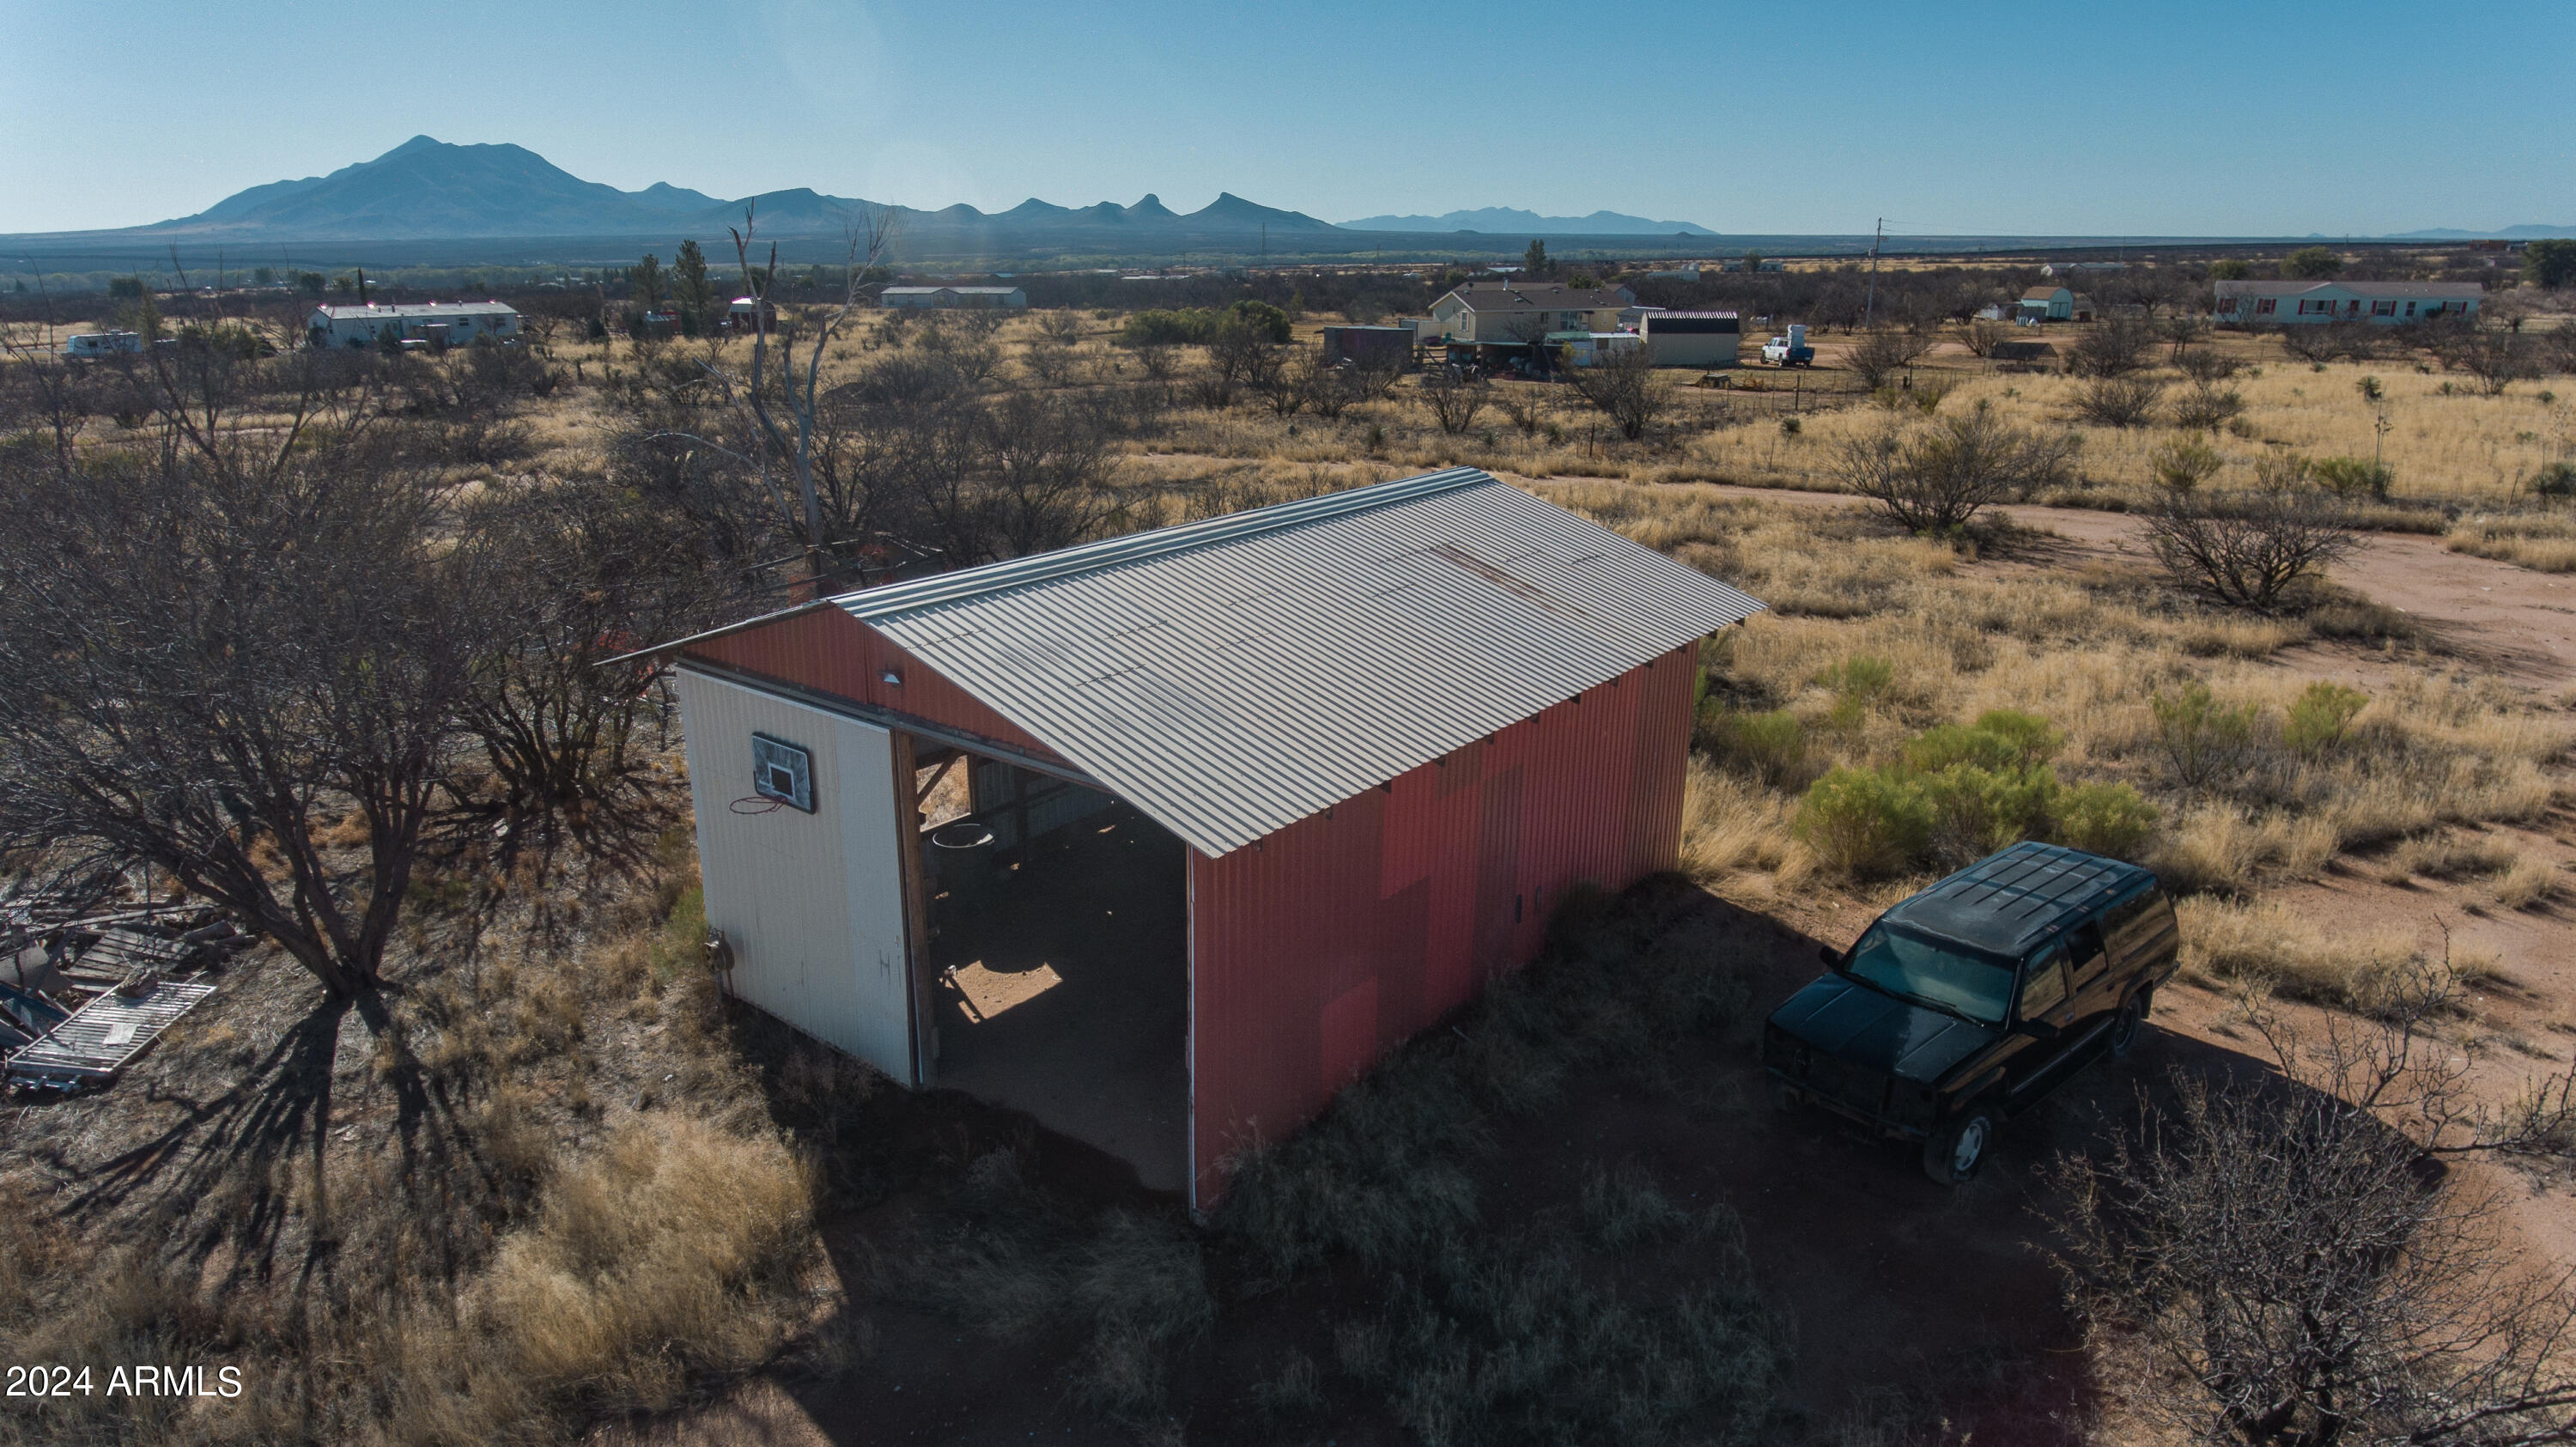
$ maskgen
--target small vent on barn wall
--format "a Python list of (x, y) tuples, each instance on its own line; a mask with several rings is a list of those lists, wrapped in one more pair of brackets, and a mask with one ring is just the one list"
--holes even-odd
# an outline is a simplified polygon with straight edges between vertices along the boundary
[(756, 732), (752, 738), (755, 791), (759, 796), (811, 814), (816, 811), (812, 782), (810, 754), (804, 747)]

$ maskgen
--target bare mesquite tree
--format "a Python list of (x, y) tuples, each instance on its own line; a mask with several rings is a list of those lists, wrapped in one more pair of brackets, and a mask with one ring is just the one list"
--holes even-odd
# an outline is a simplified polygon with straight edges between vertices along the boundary
[(461, 726), (481, 743), (505, 808), (517, 817), (553, 820), (631, 801), (638, 778), (637, 743), (660, 718), (657, 664), (603, 671), (601, 663), (712, 623), (731, 599), (688, 523), (614, 480), (576, 477), (537, 487), (485, 494), (463, 510), (459, 541), (446, 562), (456, 596), (477, 615), (477, 633), (489, 641), (472, 659), (462, 700)]
[(2441, 340), (2435, 351), (2445, 368), (2465, 372), (2475, 380), (2484, 396), (2499, 396), (2513, 383), (2540, 374), (2534, 348), (2517, 330), (2499, 326), (2465, 327)]
[(2359, 543), (2338, 500), (2313, 485), (2294, 483), (2218, 494), (2168, 491), (2160, 509), (2145, 519), (2149, 544), (2166, 574), (2181, 587), (2221, 605), (2272, 613), (2289, 601), (2302, 584), (2350, 555)]
[(2499, 1238), (2494, 1199), (2461, 1186), (2438, 1162), (2469, 1154), (2568, 1159), (2576, 1147), (2576, 1075), (2534, 1081), (2509, 1108), (2480, 1108), (2469, 1093), (2466, 1062), (2429, 1028), (2458, 988), (2442, 968), (2420, 966), (2391, 990), (2377, 1021), (2336, 1020), (2304, 1037), (2273, 1016), (2257, 1017), (2281, 1072), (2277, 1079), (2222, 1083), (2176, 1072), (2168, 1105), (2143, 1098), (2141, 1130), (2097, 1158), (2060, 1160), (2059, 1265), (2079, 1309), (2107, 1347), (2127, 1346), (2151, 1358), (2128, 1376), (2130, 1400), (2187, 1440), (2240, 1447), (2514, 1447), (2576, 1440), (2576, 1275), (2527, 1264)]
[(1639, 440), (1673, 406), (1671, 389), (1641, 346), (1608, 355), (1589, 367), (1569, 368), (1560, 374), (1575, 393), (1607, 416), (1628, 441)]
[[(374, 983), (449, 765), (460, 696), (476, 640), (438, 575), (446, 496), (381, 419), (362, 381), (366, 366), (311, 352), (263, 365), (181, 348), (152, 359), (158, 431), (153, 447), (12, 470), (0, 493), (0, 799), (0, 847), (89, 846), (150, 863), (270, 936), (336, 995), (363, 993)], [(363, 860), (349, 866), (320, 836), (343, 810), (364, 820)], [(261, 395), (259, 374), (287, 391)], [(253, 402), (271, 414), (243, 422)]]
[(1933, 334), (1893, 327), (1871, 330), (1862, 336), (1845, 352), (1844, 365), (1858, 377), (1866, 388), (1873, 391), (1888, 384), (1895, 376), (1930, 351), (1937, 339)]
[(1416, 387), (1444, 434), (1457, 435), (1467, 431), (1490, 398), (1490, 391), (1482, 379), (1471, 379), (1452, 367), (1435, 365), (1425, 370)]
[(2038, 434), (2007, 424), (1982, 402), (1970, 410), (1939, 417), (1908, 432), (1892, 424), (1883, 431), (1843, 443), (1832, 459), (1831, 471), (1843, 488), (1878, 505), (1894, 521), (1917, 532), (1952, 532), (1965, 526), (1986, 506), (2068, 480), (2081, 442), (2070, 434)]
[(2147, 366), (2157, 336), (2151, 324), (2142, 318), (2116, 317), (2096, 324), (2079, 335), (2066, 352), (2066, 365), (2070, 375), (2098, 379), (2124, 377)]
[[(754, 235), (754, 210), (747, 207), (744, 227), (730, 229), (747, 289), (754, 299), (755, 326), (745, 401), (755, 423), (762, 484), (775, 492), (771, 466), (785, 465), (795, 492), (791, 510), (804, 531), (808, 577), (824, 587), (844, 576), (844, 565), (835, 561), (835, 540), (828, 534), (815, 476), (822, 370), (828, 346), (860, 301), (866, 271), (879, 263), (894, 239), (899, 214), (890, 208), (872, 207), (845, 232), (843, 296), (816, 317), (801, 368), (791, 341), (772, 341), (772, 310), (768, 302), (777, 267), (776, 245), (771, 245), (765, 266), (755, 271), (751, 258)], [(775, 385), (768, 378), (774, 355), (778, 376)]]

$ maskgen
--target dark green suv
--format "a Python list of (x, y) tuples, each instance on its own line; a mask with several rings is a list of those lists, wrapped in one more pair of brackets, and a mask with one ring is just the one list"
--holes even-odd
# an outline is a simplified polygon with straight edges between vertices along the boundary
[(1934, 1180), (1956, 1186), (1975, 1174), (1996, 1129), (2101, 1054), (2126, 1055), (2138, 1038), (2155, 989), (2175, 972), (2179, 937), (2173, 909), (2151, 871), (2053, 844), (2022, 843), (1991, 856), (1890, 907), (1847, 952), (1822, 950), (1831, 973), (1806, 986), (1772, 1013), (1766, 1026), (1763, 1059), (1774, 1104), (1812, 1103), (1897, 1137), (1923, 1142), (1923, 1167)]

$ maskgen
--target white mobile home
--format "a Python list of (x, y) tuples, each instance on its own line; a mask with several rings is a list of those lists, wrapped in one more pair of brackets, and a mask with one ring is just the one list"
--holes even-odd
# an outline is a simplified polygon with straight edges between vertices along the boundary
[(1029, 304), (1025, 291), (1015, 287), (991, 286), (890, 286), (881, 293), (881, 305), (890, 308), (988, 308), (1025, 309)]
[(359, 347), (412, 340), (449, 345), (465, 345), (478, 340), (511, 340), (520, 336), (520, 314), (506, 303), (485, 303), (329, 305), (315, 307), (308, 320), (308, 337), (314, 346)]
[(2219, 321), (2266, 325), (2322, 324), (2339, 321), (2363, 321), (2383, 325), (2395, 325), (2447, 316), (2474, 316), (2483, 300), (2483, 286), (2477, 283), (2287, 280), (2223, 280), (2215, 283), (2215, 311)]
[(139, 353), (144, 349), (141, 334), (128, 330), (111, 330), (106, 332), (74, 334), (66, 339), (62, 353), (68, 357), (94, 357), (125, 353)]

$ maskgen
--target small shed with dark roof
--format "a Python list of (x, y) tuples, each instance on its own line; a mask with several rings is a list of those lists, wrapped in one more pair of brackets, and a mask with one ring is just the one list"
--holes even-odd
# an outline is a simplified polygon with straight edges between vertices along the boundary
[(709, 924), (724, 937), (734, 994), (910, 1086), (950, 1086), (1015, 1107), (1134, 1164), (1144, 1184), (1211, 1202), (1233, 1152), (1293, 1131), (1372, 1061), (1534, 953), (1551, 910), (1581, 885), (1619, 888), (1676, 863), (1699, 642), (1762, 606), (1721, 581), (1472, 469), (1457, 469), (825, 599), (665, 646), (676, 663)]

